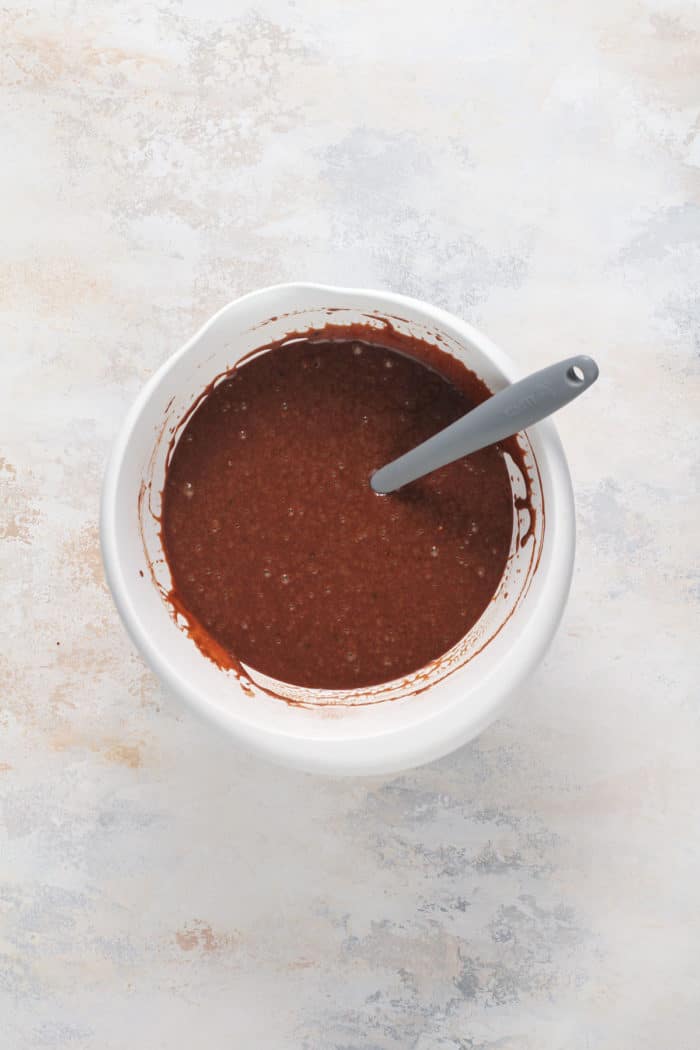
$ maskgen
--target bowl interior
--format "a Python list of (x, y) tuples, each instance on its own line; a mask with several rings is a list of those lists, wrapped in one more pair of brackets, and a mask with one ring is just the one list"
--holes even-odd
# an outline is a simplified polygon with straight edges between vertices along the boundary
[[(552, 496), (546, 436), (535, 429), (523, 439), (534, 523), (526, 511), (516, 512), (509, 562), (499, 589), (477, 624), (450, 652), (417, 673), (384, 685), (347, 692), (300, 689), (251, 672), (244, 678), (220, 669), (203, 655), (182, 627), (165, 598), (171, 580), (162, 549), (158, 519), (168, 450), (186, 413), (210, 381), (260, 346), (293, 333), (322, 328), (330, 319), (334, 325), (369, 323), (380, 331), (385, 317), (398, 329), (433, 342), (439, 335), (441, 348), (463, 361), (495, 392), (513, 379), (507, 360), (479, 334), (446, 315), (406, 299), (299, 284), (252, 294), (224, 309), (158, 372), (143, 391), (126, 422), (110, 468), (112, 501), (106, 491), (103, 507), (103, 543), (108, 578), (127, 627), (149, 661), (168, 684), (201, 711), (257, 747), (293, 760), (294, 741), (306, 740), (307, 761), (309, 746), (319, 751), (335, 742), (357, 742), (409, 730), (435, 719), (459, 705), (460, 713), (451, 719), (464, 739), (478, 730), (499, 691), (484, 686), (500, 673), (504, 679), (519, 637), (526, 632), (546, 574)], [(525, 494), (526, 484), (516, 465), (509, 463), (514, 501)]]

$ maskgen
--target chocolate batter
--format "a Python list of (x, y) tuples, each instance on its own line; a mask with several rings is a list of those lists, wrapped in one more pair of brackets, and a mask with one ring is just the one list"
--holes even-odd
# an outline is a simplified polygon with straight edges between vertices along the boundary
[[(383, 333), (358, 327), (353, 332), (365, 338), (347, 339), (348, 329), (328, 327), (325, 331), (261, 353), (229, 373), (208, 391), (190, 416), (171, 456), (163, 495), (162, 536), (173, 582), (172, 601), (198, 631), (198, 643), (212, 654), (224, 652), (253, 669), (280, 680), (306, 687), (347, 689), (382, 683), (419, 669), (451, 648), (477, 621), (497, 589), (508, 557), (514, 523), (513, 499), (503, 450), (492, 446), (386, 497), (374, 494), (368, 482), (372, 472), (446, 426), (490, 394), (482, 382), (438, 348), (388, 329)], [(506, 447), (517, 459), (520, 450), (514, 441)]]

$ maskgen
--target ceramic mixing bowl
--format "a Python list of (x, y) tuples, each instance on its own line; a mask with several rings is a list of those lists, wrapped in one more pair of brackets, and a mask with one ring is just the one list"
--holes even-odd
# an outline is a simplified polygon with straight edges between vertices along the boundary
[[(168, 448), (179, 437), (178, 423), (210, 381), (254, 349), (291, 333), (359, 322), (376, 326), (379, 340), (384, 318), (398, 329), (430, 341), (439, 340), (441, 348), (464, 362), (495, 392), (520, 376), (507, 356), (470, 325), (440, 309), (414, 299), (388, 293), (308, 284), (284, 284), (255, 292), (228, 304), (154, 374), (130, 409), (113, 449), (104, 481), (101, 514), (101, 541), (106, 577), (125, 626), (141, 653), (169, 690), (212, 725), (243, 746), (279, 762), (306, 770), (340, 774), (391, 772), (423, 763), (461, 746), (489, 724), (542, 657), (559, 623), (569, 590), (575, 547), (573, 496), (565, 457), (552, 422), (541, 422), (522, 436), (533, 515), (516, 507), (510, 557), (498, 591), (475, 627), (448, 653), (413, 675), (384, 685), (347, 692), (310, 690), (272, 681), (247, 668), (244, 674), (219, 668), (200, 651), (166, 599), (171, 582), (162, 549), (158, 517)], [(526, 492), (525, 480), (513, 463), (509, 465), (514, 503)]]

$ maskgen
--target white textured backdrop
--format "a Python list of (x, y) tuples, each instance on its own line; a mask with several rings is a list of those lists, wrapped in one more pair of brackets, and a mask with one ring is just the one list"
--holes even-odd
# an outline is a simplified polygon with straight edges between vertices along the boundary
[[(700, 227), (700, 7), (692, 2), (576, 0), (412, 3), (270, 0), (264, 2), (43, 0), (6, 5), (1, 16), (0, 203), (1, 394), (0, 1041), (3, 1049), (188, 1050), (194, 1046), (299, 1050), (697, 1050), (700, 1024), (700, 738), (698, 630)], [(148, 375), (218, 307), (254, 287), (295, 278), (379, 286), (433, 300), (478, 324), (529, 370), (576, 351), (594, 353), (603, 370), (596, 388), (559, 417), (577, 494), (579, 550), (571, 602), (549, 657), (502, 720), (461, 753), (407, 775), (357, 781), (318, 779), (278, 770), (227, 748), (164, 694), (124, 636), (103, 581), (97, 543), (98, 492), (106, 454), (128, 404)]]

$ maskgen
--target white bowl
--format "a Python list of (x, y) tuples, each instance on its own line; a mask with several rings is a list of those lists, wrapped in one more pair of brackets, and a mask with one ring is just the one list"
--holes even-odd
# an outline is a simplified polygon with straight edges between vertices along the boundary
[[(462, 360), (495, 392), (518, 377), (513, 363), (477, 330), (445, 311), (400, 295), (311, 284), (287, 284), (256, 291), (226, 306), (155, 373), (132, 406), (114, 446), (104, 481), (101, 512), (101, 543), (106, 576), (122, 620), (141, 653), (170, 690), (211, 723), (250, 750), (304, 770), (344, 774), (390, 772), (418, 765), (454, 750), (482, 731), (543, 656), (560, 620), (570, 587), (575, 543), (573, 495), (566, 460), (552, 422), (542, 422), (523, 435), (535, 506), (535, 531), (527, 543), (518, 545), (516, 526), (505, 581), (477, 624), (449, 654), (407, 679), (350, 693), (304, 690), (251, 675), (251, 684), (207, 660), (174, 617), (163, 593), (169, 589), (169, 574), (163, 557), (157, 520), (168, 446), (184, 414), (211, 379), (252, 350), (291, 331), (322, 327), (331, 317), (334, 324), (389, 320), (398, 328), (432, 341), (439, 336), (443, 348)], [(523, 478), (513, 470), (514, 496), (523, 493)]]

